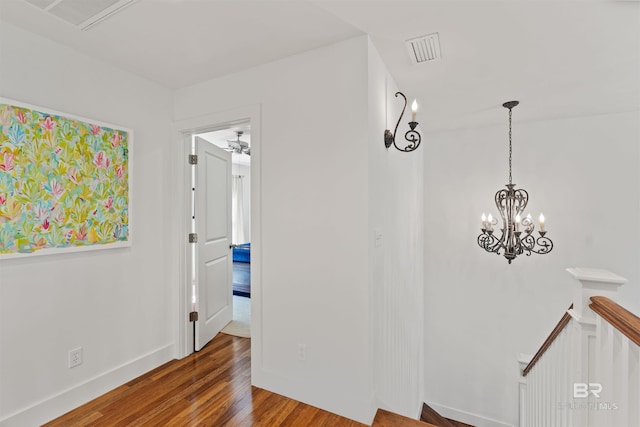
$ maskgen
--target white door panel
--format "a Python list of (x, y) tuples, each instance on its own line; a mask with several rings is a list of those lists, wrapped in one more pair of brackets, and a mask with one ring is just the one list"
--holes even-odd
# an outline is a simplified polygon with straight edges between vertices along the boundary
[(232, 320), (233, 309), (232, 286), (232, 262), (230, 246), (231, 236), (231, 154), (201, 138), (196, 137), (196, 152), (198, 156), (198, 163), (196, 167), (195, 200), (195, 227), (198, 237), (196, 261), (197, 302), (199, 319), (196, 323), (196, 340), (195, 347), (198, 351)]
[(226, 282), (227, 276), (227, 269), (226, 265), (227, 261), (227, 257), (223, 257), (209, 262), (205, 264), (206, 272), (206, 282), (207, 286), (206, 297), (206, 315), (208, 316), (204, 321), (213, 321), (213, 318), (226, 308), (229, 303), (226, 290), (216, 285), (216, 281)]
[[(230, 220), (230, 210), (227, 198), (228, 187), (230, 186), (230, 174), (227, 174), (227, 160), (213, 155), (209, 152), (206, 152), (203, 165), (206, 175), (206, 197), (204, 203), (206, 203), (206, 211), (214, 213), (216, 215), (209, 215), (204, 218), (206, 222), (206, 238), (207, 242), (213, 243), (218, 240), (227, 238), (228, 230), (228, 224)], [(230, 154), (223, 150), (225, 155)]]

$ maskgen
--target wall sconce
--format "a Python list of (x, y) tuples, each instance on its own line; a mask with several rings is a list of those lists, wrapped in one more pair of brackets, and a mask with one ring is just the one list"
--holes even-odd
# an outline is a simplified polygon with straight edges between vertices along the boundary
[(418, 124), (415, 120), (415, 117), (417, 109), (417, 104), (416, 100), (413, 101), (412, 106), (411, 120), (409, 123), (410, 130), (406, 132), (404, 138), (410, 143), (403, 148), (397, 146), (395, 136), (397, 133), (398, 127), (406, 109), (407, 105), (407, 98), (402, 92), (396, 92), (395, 96), (397, 97), (400, 95), (404, 100), (404, 106), (393, 133), (387, 129), (384, 133), (384, 137), (385, 147), (388, 148), (393, 145), (400, 151), (407, 152), (411, 152), (417, 149), (421, 142), (421, 136), (415, 129)]

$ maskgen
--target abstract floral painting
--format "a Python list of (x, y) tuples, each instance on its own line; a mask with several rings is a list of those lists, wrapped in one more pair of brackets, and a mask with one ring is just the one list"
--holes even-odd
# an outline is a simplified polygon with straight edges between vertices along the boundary
[(19, 254), (58, 253), (65, 250), (92, 249), (130, 245), (130, 173), (129, 166), (132, 132), (102, 123), (59, 113), (47, 112), (43, 109), (0, 98), (0, 257)]

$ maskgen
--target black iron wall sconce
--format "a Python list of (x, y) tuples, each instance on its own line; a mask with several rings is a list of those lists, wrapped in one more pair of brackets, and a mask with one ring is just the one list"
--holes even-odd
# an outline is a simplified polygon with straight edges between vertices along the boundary
[(404, 100), (404, 106), (393, 133), (389, 129), (385, 130), (384, 135), (385, 148), (389, 148), (393, 144), (399, 151), (406, 152), (411, 152), (417, 149), (421, 142), (421, 135), (415, 129), (418, 124), (415, 120), (415, 117), (417, 109), (417, 103), (415, 99), (412, 104), (412, 109), (411, 120), (409, 123), (410, 130), (406, 132), (404, 138), (410, 143), (403, 148), (400, 148), (396, 143), (395, 135), (397, 134), (398, 127), (406, 109), (407, 105), (407, 98), (402, 92), (396, 92), (395, 96), (397, 97), (400, 95)]

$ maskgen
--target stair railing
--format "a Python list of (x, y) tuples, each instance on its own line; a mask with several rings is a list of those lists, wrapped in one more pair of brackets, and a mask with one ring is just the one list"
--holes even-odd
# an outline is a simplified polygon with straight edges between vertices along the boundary
[(616, 303), (618, 288), (627, 280), (608, 271), (575, 268), (566, 270), (578, 281), (574, 290), (574, 304), (568, 309), (545, 342), (532, 358), (522, 355), (519, 359), (522, 374), (519, 386), (520, 427), (566, 426), (571, 427), (640, 426), (640, 318)]

